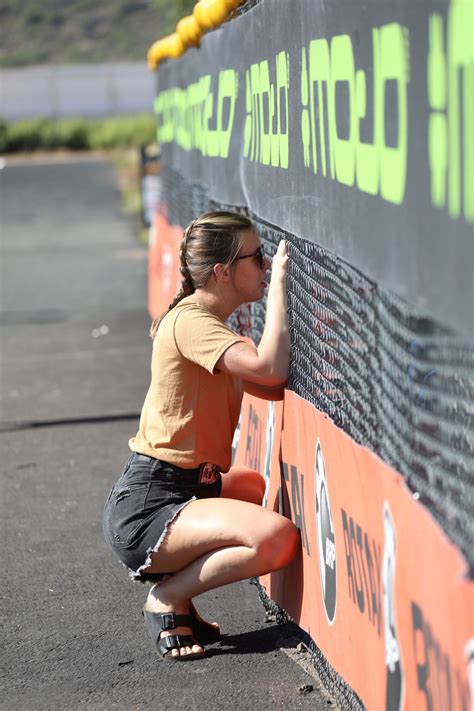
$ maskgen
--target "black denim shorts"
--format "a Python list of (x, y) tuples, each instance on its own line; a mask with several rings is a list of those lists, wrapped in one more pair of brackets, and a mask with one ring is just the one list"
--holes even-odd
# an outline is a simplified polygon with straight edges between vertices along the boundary
[(146, 574), (143, 570), (150, 564), (150, 553), (157, 551), (166, 534), (168, 527), (176, 517), (184, 506), (196, 498), (220, 497), (222, 484), (220, 472), (213, 484), (199, 484), (199, 469), (184, 469), (163, 461), (134, 452), (129, 459), (120, 478), (113, 486), (106, 501), (103, 516), (103, 530), (106, 541), (124, 565), (129, 569), (132, 579), (144, 582), (151, 581), (158, 581), (168, 572)]

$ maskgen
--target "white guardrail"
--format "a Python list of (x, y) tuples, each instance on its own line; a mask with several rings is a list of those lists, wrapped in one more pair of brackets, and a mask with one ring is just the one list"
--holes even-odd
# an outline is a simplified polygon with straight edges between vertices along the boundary
[(0, 70), (0, 118), (12, 121), (36, 117), (58, 118), (75, 116), (96, 117), (152, 111), (155, 94), (155, 76), (144, 61), (95, 64), (69, 65), (43, 65), (21, 68), (12, 68)]

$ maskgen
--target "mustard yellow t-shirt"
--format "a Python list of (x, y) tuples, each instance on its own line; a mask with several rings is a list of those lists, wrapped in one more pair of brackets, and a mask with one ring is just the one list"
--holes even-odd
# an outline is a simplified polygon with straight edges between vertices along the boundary
[(205, 462), (210, 462), (219, 466), (222, 471), (227, 471), (231, 464), (232, 439), (239, 417), (243, 389), (242, 380), (226, 373), (214, 373), (214, 368), (221, 355), (232, 345), (244, 339), (236, 334), (205, 307), (192, 301), (192, 296), (184, 299), (173, 309), (164, 316), (154, 340), (151, 368), (151, 383), (141, 413), (139, 432), (128, 442), (131, 450), (187, 468), (194, 468)]

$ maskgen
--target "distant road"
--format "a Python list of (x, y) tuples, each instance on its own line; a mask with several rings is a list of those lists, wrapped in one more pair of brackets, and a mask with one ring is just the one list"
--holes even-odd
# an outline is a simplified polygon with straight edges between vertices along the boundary
[(25, 119), (39, 116), (53, 118), (58, 118), (75, 116), (98, 117), (152, 111), (155, 92), (155, 76), (144, 62), (132, 62), (54, 66), (44, 65), (0, 70), (0, 117), (9, 120)]

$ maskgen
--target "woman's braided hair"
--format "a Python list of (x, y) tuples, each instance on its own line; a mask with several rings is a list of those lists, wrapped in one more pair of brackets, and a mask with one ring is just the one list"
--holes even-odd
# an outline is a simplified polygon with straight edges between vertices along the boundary
[[(212, 274), (214, 266), (219, 263), (229, 266), (233, 263), (238, 254), (242, 244), (242, 232), (253, 228), (252, 222), (244, 216), (237, 213), (218, 211), (212, 211), (204, 214), (193, 220), (187, 227), (184, 232), (180, 248), (180, 270), (182, 277), (181, 289), (168, 308), (168, 311), (175, 307), (182, 299), (194, 293), (196, 289), (204, 287)], [(150, 335), (153, 339), (166, 312), (153, 321), (150, 331)]]

